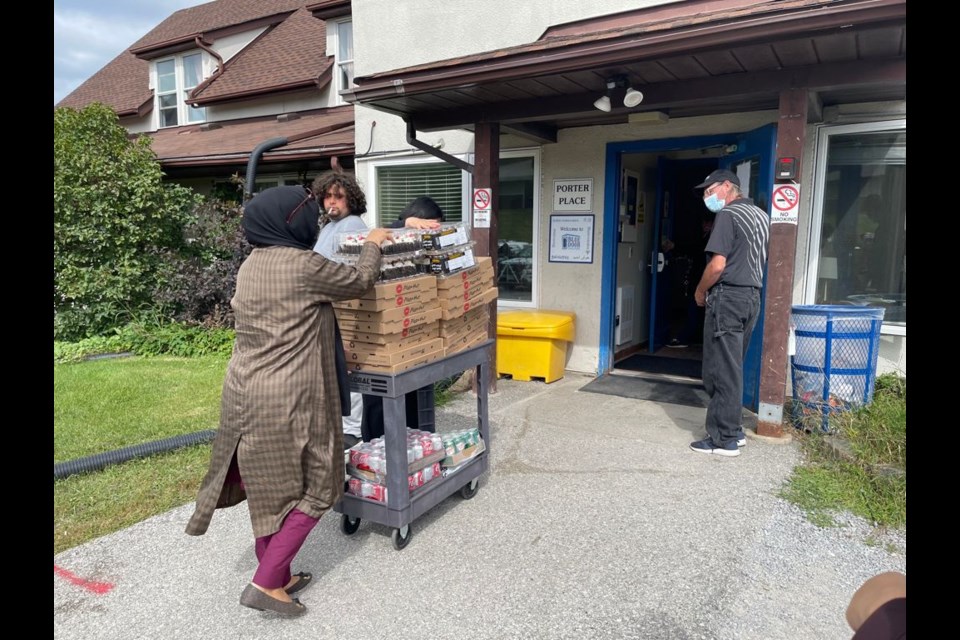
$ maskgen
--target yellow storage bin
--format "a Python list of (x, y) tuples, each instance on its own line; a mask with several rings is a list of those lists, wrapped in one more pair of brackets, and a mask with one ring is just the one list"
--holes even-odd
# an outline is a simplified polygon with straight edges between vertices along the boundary
[(509, 375), (515, 380), (528, 380), (541, 377), (547, 384), (563, 377), (568, 342), (574, 342), (575, 330), (575, 314), (571, 312), (540, 310), (509, 310), (497, 312), (497, 374)]

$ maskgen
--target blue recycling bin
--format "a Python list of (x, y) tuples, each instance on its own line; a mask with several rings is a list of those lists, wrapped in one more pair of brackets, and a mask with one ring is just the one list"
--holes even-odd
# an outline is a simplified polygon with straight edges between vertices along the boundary
[(824, 431), (829, 431), (829, 415), (871, 403), (874, 393), (879, 347), (880, 331), (884, 315), (884, 308), (835, 305), (794, 305), (792, 309), (792, 326), (795, 337), (795, 348), (791, 360), (792, 386), (792, 417), (797, 428), (809, 423), (809, 418), (815, 415)]

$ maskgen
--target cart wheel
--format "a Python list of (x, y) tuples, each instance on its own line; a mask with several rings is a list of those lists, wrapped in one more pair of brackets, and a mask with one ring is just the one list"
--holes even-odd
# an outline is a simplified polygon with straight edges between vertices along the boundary
[(479, 479), (475, 478), (467, 484), (462, 487), (460, 491), (460, 494), (464, 500), (468, 500), (474, 497), (478, 490), (478, 480)]
[(341, 518), (341, 530), (346, 535), (351, 535), (357, 532), (361, 521), (359, 517), (354, 520), (344, 513)]
[(401, 550), (406, 547), (412, 537), (412, 529), (409, 524), (392, 531), (392, 541), (393, 545), (396, 550)]

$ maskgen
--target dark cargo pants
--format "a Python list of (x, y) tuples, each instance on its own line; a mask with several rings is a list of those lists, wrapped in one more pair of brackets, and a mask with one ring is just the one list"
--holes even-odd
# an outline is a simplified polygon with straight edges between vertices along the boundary
[(760, 290), (753, 287), (736, 287), (718, 283), (707, 293), (703, 340), (702, 378), (705, 389), (710, 397), (706, 417), (705, 430), (715, 444), (722, 447), (743, 437), (742, 422), (743, 362), (760, 309)]

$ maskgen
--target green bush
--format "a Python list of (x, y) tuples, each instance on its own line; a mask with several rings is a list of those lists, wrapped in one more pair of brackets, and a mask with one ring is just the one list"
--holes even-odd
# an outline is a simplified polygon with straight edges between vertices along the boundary
[(182, 229), (199, 197), (189, 189), (164, 180), (163, 172), (151, 148), (149, 135), (131, 139), (110, 107), (95, 102), (79, 111), (65, 106), (54, 110), (54, 339), (72, 341), (105, 333), (125, 323), (144, 308), (154, 308), (153, 291), (171, 269), (164, 269), (164, 253), (179, 250), (184, 243)]
[(163, 320), (147, 316), (128, 323), (110, 335), (87, 338), (73, 343), (54, 341), (54, 362), (74, 362), (94, 355), (118, 353), (130, 353), (141, 357), (160, 356), (197, 357), (212, 355), (230, 355), (235, 337), (235, 330), (223, 328), (210, 328)]
[(124, 344), (118, 335), (111, 336), (97, 336), (88, 338), (75, 342), (54, 341), (54, 362), (58, 363), (79, 361), (94, 355), (123, 353), (129, 350), (129, 346)]
[(159, 311), (165, 309), (172, 319), (189, 324), (199, 324), (206, 327), (233, 328), (234, 322), (230, 301), (236, 286), (236, 276), (240, 265), (253, 248), (246, 240), (241, 227), (242, 211), (236, 203), (210, 199), (194, 209), (192, 221), (184, 227), (184, 248), (178, 253), (170, 252), (166, 259), (165, 267), (169, 275), (159, 284), (153, 297)]

